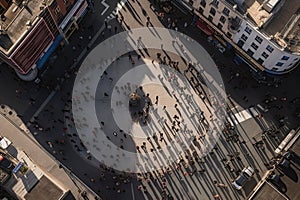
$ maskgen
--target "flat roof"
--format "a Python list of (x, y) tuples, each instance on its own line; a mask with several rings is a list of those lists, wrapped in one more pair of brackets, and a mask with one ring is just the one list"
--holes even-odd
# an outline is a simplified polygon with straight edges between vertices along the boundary
[(24, 197), (27, 200), (57, 200), (61, 199), (64, 194), (63, 190), (61, 189), (46, 177), (44, 175), (39, 181), (36, 186), (34, 186), (32, 190), (27, 193)]
[(0, 36), (0, 50), (5, 53), (9, 53), (9, 52), (14, 45), (14, 44), (18, 42), (21, 37), (30, 29), (27, 23), (31, 22), (32, 23), (34, 22), (37, 17), (42, 11), (43, 4), (43, 0), (28, 0), (27, 6), (23, 6), (19, 7), (15, 4), (13, 2), (4, 14), (5, 18), (6, 18), (5, 21), (0, 20), (0, 27), (2, 33)]
[(256, 193), (255, 196), (252, 197), (251, 200), (271, 200), (269, 199), (276, 200), (286, 200), (286, 198), (285, 198), (279, 193), (270, 185), (265, 181)]
[(258, 27), (259, 27), (263, 26), (265, 22), (269, 19), (270, 15), (267, 11), (262, 8), (264, 0), (245, 0), (244, 3), (245, 9), (247, 13), (247, 16), (253, 20)]
[(270, 10), (267, 9), (270, 8), (266, 5), (271, 5), (270, 0), (265, 2), (264, 0), (245, 0), (243, 6), (247, 12), (247, 16), (265, 33), (270, 36), (273, 36), (274, 40), (276, 40), (278, 44), (290, 51), (295, 52), (300, 52), (300, 0), (282, 0), (274, 1), (272, 5), (275, 6)]

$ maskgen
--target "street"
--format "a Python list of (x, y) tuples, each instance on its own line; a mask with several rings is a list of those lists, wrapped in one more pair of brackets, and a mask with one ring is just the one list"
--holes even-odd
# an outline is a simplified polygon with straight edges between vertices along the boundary
[[(219, 52), (214, 45), (207, 40), (207, 36), (196, 27), (191, 25), (193, 17), (187, 16), (178, 10), (174, 13), (167, 14), (162, 18), (158, 15), (161, 9), (155, 4), (145, 0), (130, 0), (124, 4), (115, 1), (95, 1), (95, 12), (89, 12), (81, 23), (78, 31), (74, 33), (65, 47), (57, 50), (47, 64), (45, 70), (40, 75), (41, 83), (23, 82), (17, 79), (12, 70), (3, 66), (1, 70), (0, 89), (2, 93), (0, 100), (0, 105), (7, 105), (2, 108), (2, 112), (8, 113), (10, 108), (17, 113), (10, 119), (19, 125), (23, 123), (28, 126), (33, 136), (45, 149), (70, 170), (103, 199), (161, 199), (161, 197), (179, 199), (212, 199), (217, 193), (223, 199), (244, 199), (251, 191), (267, 169), (269, 160), (274, 156), (274, 150), (290, 129), (299, 127), (300, 100), (300, 93), (298, 89), (300, 70), (299, 68), (286, 75), (278, 77), (268, 77), (268, 83), (260, 83), (254, 78), (249, 67), (244, 64), (238, 66), (233, 61), (233, 54), (229, 49), (224, 53)], [(228, 108), (227, 124), (215, 145), (207, 155), (193, 160), (194, 166), (190, 166), (189, 159), (172, 164), (168, 169), (154, 173), (121, 173), (109, 167), (103, 165), (86, 149), (87, 144), (82, 142), (82, 137), (74, 123), (72, 110), (74, 106), (74, 101), (72, 97), (76, 75), (81, 64), (91, 51), (106, 39), (122, 31), (129, 31), (135, 28), (147, 27), (150, 22), (153, 27), (168, 27), (170, 21), (174, 21), (179, 32), (184, 33), (199, 43), (211, 56), (218, 68), (222, 77), (227, 97), (226, 101)], [(144, 51), (138, 51), (132, 54), (136, 66), (142, 63), (160, 63), (157, 52), (171, 61), (178, 61), (178, 71), (188, 80), (193, 88), (202, 81), (192, 81), (198, 75), (192, 69), (184, 73), (188, 66), (179, 56), (169, 52), (164, 52), (161, 48)], [(114, 86), (119, 84), (118, 80), (124, 79), (123, 85), (130, 81), (133, 86), (133, 76), (124, 78), (121, 70), (112, 64), (107, 71), (110, 76), (100, 81), (97, 91), (96, 99), (103, 98), (103, 94), (107, 92), (112, 102), (116, 104), (112, 97), (117, 94), (114, 90)], [(95, 106), (99, 120), (108, 125), (105, 134), (110, 134), (114, 131), (113, 127), (120, 125), (116, 116), (102, 113), (109, 113), (112, 104), (113, 103), (99, 103)], [(239, 174), (242, 169), (250, 164), (255, 170), (255, 175), (243, 190), (237, 191), (231, 187), (231, 183)], [(125, 138), (120, 139), (120, 132), (117, 137), (110, 136), (114, 144), (125, 143), (129, 146), (135, 147), (137, 143), (143, 144), (144, 140), (139, 141), (133, 140), (124, 142)], [(153, 103), (156, 95), (160, 96), (162, 100), (155, 99), (163, 105), (165, 93), (156, 93), (162, 88), (150, 89), (143, 85), (146, 92), (150, 93)], [(127, 54), (120, 57), (119, 64), (123, 65), (124, 75), (134, 66), (129, 62)], [(177, 102), (173, 99), (166, 99), (164, 105), (172, 105)], [(268, 109), (267, 113), (258, 108), (257, 103)], [(200, 98), (195, 100), (198, 106), (202, 103)], [(162, 72), (148, 70), (154, 74)], [(274, 84), (274, 79), (278, 80), (279, 84)], [(195, 91), (187, 95), (192, 95), (196, 96)], [(181, 112), (187, 111), (184, 105)], [(183, 116), (188, 121), (189, 116)], [(49, 147), (49, 141), (54, 145)], [(106, 18), (108, 25), (103, 22)], [(123, 97), (117, 96), (120, 101)], [(255, 113), (250, 107), (255, 108)], [(211, 116), (207, 115), (206, 120)], [(167, 84), (167, 88), (172, 87)]]

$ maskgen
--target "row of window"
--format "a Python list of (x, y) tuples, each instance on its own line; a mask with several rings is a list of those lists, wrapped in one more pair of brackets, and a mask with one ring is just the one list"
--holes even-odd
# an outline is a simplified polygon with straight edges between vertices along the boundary
[[(247, 52), (248, 55), (252, 57), (254, 54), (254, 52), (250, 49), (248, 49)], [(267, 58), (270, 56), (265, 52), (263, 52), (261, 56), (266, 59)], [(285, 64), (282, 62), (278, 62), (277, 61), (276, 66), (280, 67)], [(265, 61), (261, 58), (258, 58), (257, 62), (260, 64), (261, 64)], [(289, 58), (288, 56), (284, 56), (280, 59), (283, 60), (288, 60)], [(298, 58), (295, 58), (294, 61), (298, 60)], [(294, 63), (292, 63), (288, 66), (290, 66)]]
[[(261, 44), (263, 40), (260, 36), (256, 36), (255, 39), (255, 41), (259, 43), (260, 44)], [(272, 53), (274, 49), (271, 45), (267, 45), (266, 50), (271, 53)], [(257, 50), (259, 46), (255, 43), (253, 42), (251, 45), (252, 48), (256, 50)], [(242, 33), (241, 38), (244, 42), (245, 41), (248, 39), (248, 35), (247, 37), (244, 33), (243, 35)], [(248, 27), (246, 27), (245, 30), (245, 32), (250, 33), (253, 31)]]
[[(58, 6), (56, 1), (54, 1), (51, 6), (52, 7), (56, 7), (54, 11), (54, 14), (57, 16), (59, 16), (61, 11), (59, 6)], [(69, 0), (63, 0), (63, 2), (66, 6), (67, 5), (69, 4)]]
[[(208, 19), (211, 23), (213, 20), (213, 16), (215, 16), (216, 14), (216, 8), (218, 8), (219, 2), (218, 0), (214, 0), (210, 3), (215, 7), (211, 7), (209, 12), (212, 16), (208, 16)], [(262, 44), (263, 40), (264, 39), (257, 35), (255, 38), (255, 40), (258, 44), (257, 44), (254, 42), (252, 42), (251, 47), (255, 50), (257, 50), (259, 48), (259, 44), (261, 44)], [(217, 27), (220, 29), (224, 28), (223, 27), (223, 25), (226, 21), (226, 17), (222, 16), (221, 16), (219, 20), (221, 22), (217, 24)], [(225, 16), (229, 16), (230, 12), (231, 11), (227, 8), (225, 6), (222, 12)], [(270, 53), (271, 53), (275, 50), (274, 49), (271, 45), (267, 45), (266, 50)], [(241, 41), (243, 46), (244, 42), (242, 42), (248, 40), (248, 36), (244, 34), (242, 34), (241, 38), (243, 41)], [(250, 35), (252, 33), (252, 29), (251, 28), (247, 26), (244, 31), (248, 34)], [(260, 55), (264, 58), (267, 59), (269, 56), (269, 54), (265, 52), (264, 52)], [(248, 49), (247, 52), (248, 55), (252, 57), (254, 54), (254, 52), (250, 49)], [(205, 8), (206, 6), (206, 0), (201, 0), (200, 5)], [(286, 61), (290, 58), (287, 56), (283, 56), (281, 59), (281, 60)], [(256, 61), (261, 64), (265, 61), (261, 58), (260, 58)], [(276, 66), (281, 66), (285, 64), (282, 62), (278, 62), (277, 61)], [(199, 10), (202, 15), (204, 11), (204, 10), (200, 7)]]
[[(225, 6), (222, 12), (224, 15), (229, 16), (230, 12), (231, 11), (227, 8)], [(213, 0), (212, 5), (216, 7), (217, 8), (218, 8), (219, 2), (218, 0)], [(200, 4), (204, 9), (206, 6), (206, 0), (201, 0)], [(215, 8), (211, 8), (210, 13), (213, 15), (215, 15), (216, 12)]]

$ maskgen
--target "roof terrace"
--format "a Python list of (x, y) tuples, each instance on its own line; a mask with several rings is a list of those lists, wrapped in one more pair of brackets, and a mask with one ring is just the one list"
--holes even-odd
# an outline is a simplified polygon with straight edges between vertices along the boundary
[(300, 1), (298, 0), (245, 0), (243, 6), (247, 12), (247, 16), (265, 33), (270, 36), (273, 36), (274, 40), (283, 47), (292, 52), (300, 52)]
[(24, 4), (18, 5), (12, 3), (8, 9), (3, 13), (3, 17), (0, 21), (0, 50), (8, 55), (14, 46), (30, 28), (36, 21), (34, 20), (38, 19), (38, 16), (42, 11), (45, 6), (44, 5), (47, 0), (26, 0)]

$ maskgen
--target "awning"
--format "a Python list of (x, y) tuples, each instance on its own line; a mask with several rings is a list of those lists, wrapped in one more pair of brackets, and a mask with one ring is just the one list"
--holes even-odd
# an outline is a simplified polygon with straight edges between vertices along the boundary
[(48, 49), (44, 54), (39, 60), (37, 63), (37, 68), (40, 69), (42, 68), (50, 56), (56, 49), (60, 43), (60, 42), (63, 38), (62, 35), (59, 34)]
[(210, 36), (215, 32), (203, 21), (199, 19), (196, 23), (197, 27), (201, 29), (204, 33)]
[(88, 7), (88, 3), (85, 1), (82, 5), (77, 11), (74, 15), (77, 19), (81, 17), (84, 13), (85, 12), (87, 7)]
[(70, 12), (67, 15), (64, 19), (63, 22), (59, 25), (59, 29), (60, 28), (63, 30), (66, 26), (70, 20), (74, 15), (75, 13), (81, 5), (82, 4), (84, 0), (78, 0), (74, 5)]

